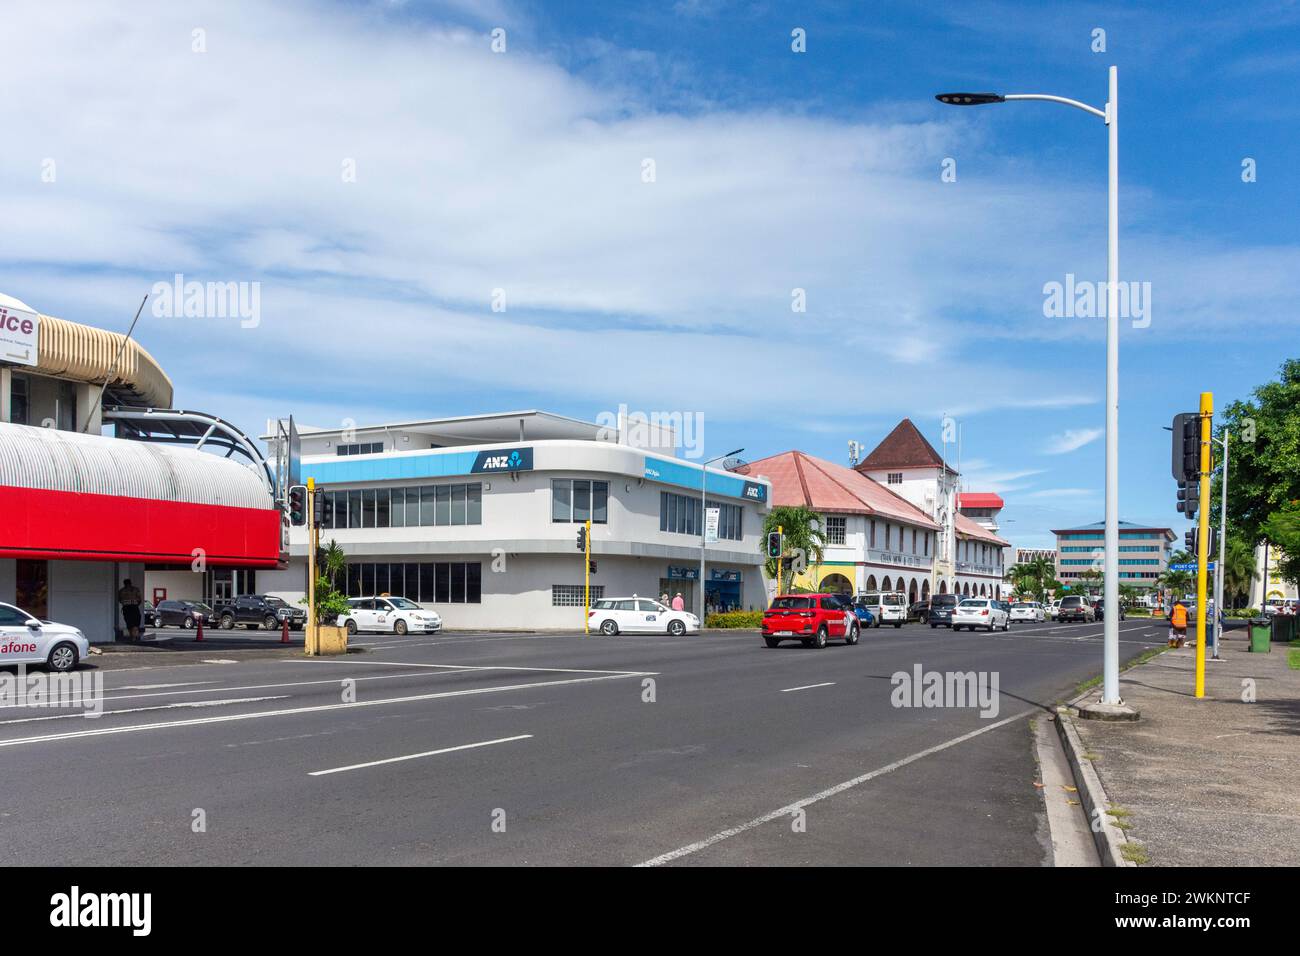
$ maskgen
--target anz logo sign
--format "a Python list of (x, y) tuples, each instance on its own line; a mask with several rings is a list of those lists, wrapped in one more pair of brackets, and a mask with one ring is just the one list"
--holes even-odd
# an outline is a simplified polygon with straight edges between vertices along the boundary
[(754, 482), (745, 482), (743, 494), (744, 498), (757, 501), (766, 501), (766, 490), (765, 486)]
[(471, 473), (510, 472), (528, 470), (533, 470), (533, 449), (529, 447), (479, 453), (474, 462)]

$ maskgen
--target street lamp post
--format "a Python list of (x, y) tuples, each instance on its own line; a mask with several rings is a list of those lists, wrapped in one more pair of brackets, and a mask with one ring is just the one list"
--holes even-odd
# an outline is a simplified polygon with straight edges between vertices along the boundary
[(701, 523), (700, 532), (701, 536), (699, 581), (698, 616), (702, 628), (705, 620), (705, 583), (707, 516), (706, 488), (707, 468), (709, 464), (739, 455), (744, 449), (740, 448), (727, 453), (705, 461), (701, 468)]
[(1136, 714), (1124, 706), (1119, 694), (1118, 637), (1118, 402), (1118, 292), (1119, 270), (1118, 232), (1118, 111), (1117, 68), (1109, 67), (1109, 98), (1104, 110), (1068, 98), (1043, 94), (949, 93), (937, 94), (936, 99), (948, 105), (971, 106), (1026, 100), (1048, 101), (1074, 107), (1102, 119), (1108, 128), (1108, 277), (1107, 289), (1105, 505), (1104, 538), (1104, 602), (1108, 612), (1104, 616), (1103, 684), (1100, 706), (1110, 716), (1131, 716)]
[(1222, 631), (1223, 605), (1224, 563), (1226, 550), (1228, 485), (1229, 473), (1229, 440), (1230, 434), (1225, 427), (1222, 440), (1211, 437), (1211, 441), (1221, 445), (1223, 449), (1223, 464), (1219, 537), (1219, 552), (1215, 570), (1214, 597), (1215, 614), (1213, 624), (1212, 659), (1219, 660), (1219, 650)]

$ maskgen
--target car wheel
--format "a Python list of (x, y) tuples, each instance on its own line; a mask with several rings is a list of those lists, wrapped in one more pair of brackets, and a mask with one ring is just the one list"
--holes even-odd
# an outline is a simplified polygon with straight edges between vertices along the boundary
[(856, 645), (859, 641), (860, 633), (858, 624), (854, 622), (850, 630), (846, 636), (846, 643), (849, 645)]
[(776, 648), (779, 646), (780, 640), (774, 637), (764, 637), (764, 643), (769, 648)]
[(825, 647), (827, 643), (827, 638), (828, 634), (826, 626), (823, 624), (817, 631), (811, 645), (819, 649)]
[(345, 627), (349, 637), (357, 635), (357, 626), (355, 620), (350, 619), (346, 621)]
[(615, 621), (611, 620), (606, 620), (601, 623), (600, 629), (601, 633), (607, 636), (613, 636), (618, 634), (618, 627)]
[(938, 625), (935, 623), (930, 623), (930, 625), (931, 629), (935, 629)]
[(897, 629), (902, 627), (902, 622), (894, 622), (893, 626)]
[(407, 623), (403, 620), (399, 619), (394, 624), (394, 631), (397, 636), (405, 636), (408, 631)]
[(230, 630), (234, 628), (234, 617), (230, 614), (223, 614), (220, 620), (221, 629)]
[(263, 624), (267, 630), (273, 630), (277, 628), (278, 622), (275, 616), (269, 614), (264, 617)]
[(191, 629), (195, 626), (193, 617), (187, 616), (182, 619), (182, 627), (186, 629)]
[(64, 642), (56, 645), (51, 651), (47, 659), (47, 665), (50, 670), (61, 673), (71, 671), (76, 665), (78, 661), (78, 654), (76, 648), (72, 644)]
[(668, 633), (673, 636), (681, 636), (685, 633), (686, 629), (684, 622), (677, 620), (673, 620), (669, 622), (668, 629)]

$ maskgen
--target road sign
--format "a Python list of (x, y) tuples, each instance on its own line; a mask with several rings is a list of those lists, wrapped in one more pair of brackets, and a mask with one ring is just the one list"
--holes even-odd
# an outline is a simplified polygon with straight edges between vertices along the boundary
[[(1198, 563), (1172, 563), (1167, 567), (1171, 570), (1175, 571), (1196, 572), (1198, 569)], [(1211, 572), (1215, 571), (1216, 562), (1208, 562), (1206, 571)]]

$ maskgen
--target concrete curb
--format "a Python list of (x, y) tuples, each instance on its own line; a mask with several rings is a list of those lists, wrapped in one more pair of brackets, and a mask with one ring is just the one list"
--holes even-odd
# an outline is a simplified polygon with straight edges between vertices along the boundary
[(1103, 866), (1112, 867), (1136, 867), (1136, 864), (1124, 858), (1121, 847), (1128, 842), (1124, 831), (1115, 826), (1113, 818), (1106, 812), (1111, 806), (1095, 768), (1083, 755), (1086, 751), (1067, 707), (1057, 709), (1055, 722), (1065, 754), (1070, 765), (1098, 854)]

